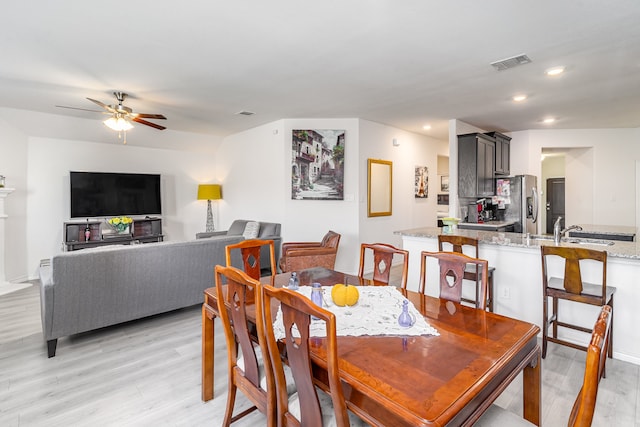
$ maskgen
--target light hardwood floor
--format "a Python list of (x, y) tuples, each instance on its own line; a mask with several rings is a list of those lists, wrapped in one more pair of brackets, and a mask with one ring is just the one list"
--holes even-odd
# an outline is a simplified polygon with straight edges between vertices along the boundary
[[(59, 340), (57, 355), (49, 360), (41, 332), (38, 284), (0, 297), (0, 426), (220, 426), (226, 401), (226, 352), (221, 326), (216, 322), (216, 399), (206, 403), (200, 400), (201, 322), (199, 306)], [(584, 366), (584, 353), (552, 344), (549, 353), (542, 365), (543, 379), (543, 426), (565, 426), (575, 396), (580, 388)], [(608, 360), (607, 377), (601, 384), (594, 426), (640, 426), (639, 366), (615, 360)], [(500, 405), (516, 412), (521, 411), (521, 384), (519, 379), (497, 400)], [(256, 412), (234, 426), (264, 426), (264, 417)], [(240, 393), (236, 405), (249, 406)]]

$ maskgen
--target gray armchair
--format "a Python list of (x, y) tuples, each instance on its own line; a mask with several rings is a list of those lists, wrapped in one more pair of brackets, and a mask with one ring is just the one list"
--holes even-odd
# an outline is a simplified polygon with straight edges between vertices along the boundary
[[(275, 258), (277, 261), (280, 257), (281, 245), (282, 241), (281, 234), (281, 223), (275, 223), (255, 221), (260, 223), (258, 235), (254, 238), (266, 240), (273, 240), (275, 249)], [(234, 220), (229, 229), (225, 231), (203, 232), (195, 234), (197, 239), (205, 238), (209, 238), (217, 236), (242, 236), (248, 222), (254, 222), (254, 220)], [(261, 270), (270, 271), (270, 255), (268, 250), (263, 250), (261, 253), (260, 260)]]

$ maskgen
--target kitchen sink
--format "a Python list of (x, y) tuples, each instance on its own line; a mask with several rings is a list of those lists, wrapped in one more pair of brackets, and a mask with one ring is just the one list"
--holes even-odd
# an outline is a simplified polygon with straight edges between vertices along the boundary
[(553, 236), (549, 235), (531, 235), (530, 238), (532, 240), (548, 240), (552, 241), (554, 240)]
[(614, 241), (604, 240), (595, 239), (577, 238), (573, 238), (563, 238), (562, 241), (567, 243), (580, 244), (589, 245), (610, 246), (614, 245)]
[[(564, 237), (560, 240), (565, 243), (579, 244), (583, 245), (611, 246), (614, 245), (615, 241), (597, 239), (583, 238), (568, 237)], [(531, 235), (530, 238), (532, 241), (537, 240), (549, 241), (553, 241), (554, 239), (552, 235)]]

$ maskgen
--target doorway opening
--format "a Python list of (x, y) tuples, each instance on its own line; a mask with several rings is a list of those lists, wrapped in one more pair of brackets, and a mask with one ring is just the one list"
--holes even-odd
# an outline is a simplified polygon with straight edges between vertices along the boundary
[(553, 234), (554, 225), (557, 219), (561, 217), (560, 222), (561, 229), (565, 229), (565, 178), (548, 178), (546, 181), (546, 234)]
[(562, 216), (561, 225), (566, 218), (565, 211), (565, 150), (551, 149), (542, 149), (542, 160), (541, 165), (543, 193), (541, 199), (541, 226), (541, 230), (548, 234), (553, 234), (553, 225), (558, 216)]

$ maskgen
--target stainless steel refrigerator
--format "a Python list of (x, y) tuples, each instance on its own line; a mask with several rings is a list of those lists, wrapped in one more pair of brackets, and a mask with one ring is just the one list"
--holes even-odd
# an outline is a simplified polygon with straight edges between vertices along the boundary
[(496, 195), (494, 199), (494, 205), (497, 200), (497, 209), (498, 217), (507, 221), (516, 221), (514, 225), (514, 232), (527, 233), (535, 234), (537, 229), (537, 225), (539, 213), (539, 208), (537, 182), (537, 177), (532, 175), (519, 175), (510, 177), (500, 178), (496, 180)]

